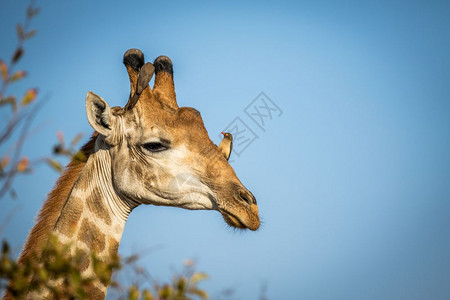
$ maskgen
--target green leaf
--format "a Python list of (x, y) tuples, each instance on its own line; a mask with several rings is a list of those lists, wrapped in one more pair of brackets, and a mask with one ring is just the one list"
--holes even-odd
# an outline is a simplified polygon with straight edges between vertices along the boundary
[(199, 296), (201, 299), (205, 299), (205, 300), (209, 298), (208, 294), (204, 291), (195, 287), (194, 287), (190, 289), (189, 288), (189, 293), (192, 294)]
[(176, 283), (176, 288), (178, 291), (179, 295), (183, 295), (186, 287), (187, 285), (187, 281), (185, 277), (180, 277)]
[(63, 168), (59, 162), (53, 159), (49, 158), (47, 158), (46, 161), (50, 167), (51, 167), (55, 170), (59, 172), (62, 172), (63, 170)]
[(138, 300), (139, 298), (139, 291), (136, 286), (132, 285), (129, 289), (128, 294), (128, 300)]
[(164, 286), (159, 289), (158, 293), (160, 298), (165, 299), (169, 298), (171, 296), (172, 292), (172, 288), (167, 284), (164, 285)]
[(143, 299), (146, 300), (154, 300), (154, 298), (150, 291), (146, 289), (143, 292)]
[(194, 285), (201, 281), (209, 278), (209, 276), (205, 273), (201, 272), (197, 272), (192, 275), (190, 282)]
[(47, 270), (43, 268), (39, 268), (37, 271), (37, 274), (42, 281), (47, 281), (48, 279), (48, 274)]

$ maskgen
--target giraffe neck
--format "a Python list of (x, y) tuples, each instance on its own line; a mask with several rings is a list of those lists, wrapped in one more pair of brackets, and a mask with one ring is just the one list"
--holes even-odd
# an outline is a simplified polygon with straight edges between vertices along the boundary
[[(74, 186), (67, 200), (55, 225), (54, 232), (64, 242), (69, 242), (79, 245), (84, 245), (96, 250), (97, 254), (102, 254), (103, 249), (101, 241), (107, 238), (112, 238), (119, 242), (121, 238), (127, 218), (133, 207), (129, 202), (125, 200), (116, 193), (113, 186), (111, 172), (111, 159), (107, 151), (103, 150), (97, 150), (89, 159), (83, 171)], [(98, 238), (92, 240), (86, 240), (86, 235), (89, 236), (93, 234)]]
[[(71, 245), (71, 253), (76, 253), (83, 258), (81, 265), (82, 276), (92, 276), (93, 272), (90, 251), (94, 252), (100, 259), (107, 261), (116, 255), (128, 216), (135, 205), (129, 202), (115, 192), (113, 185), (111, 171), (111, 158), (109, 152), (96, 145), (96, 150), (89, 158), (83, 171), (76, 182), (59, 216), (52, 233), (56, 235), (60, 242)], [(107, 287), (98, 281), (93, 285), (91, 290), (87, 293), (89, 299), (104, 299)]]

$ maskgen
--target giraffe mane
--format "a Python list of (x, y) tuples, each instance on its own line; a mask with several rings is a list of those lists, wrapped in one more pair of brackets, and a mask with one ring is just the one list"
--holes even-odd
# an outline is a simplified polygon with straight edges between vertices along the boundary
[(47, 198), (40, 211), (36, 219), (36, 224), (31, 231), (29, 235), (19, 258), (19, 263), (31, 255), (36, 255), (40, 258), (42, 246), (46, 244), (55, 225), (74, 185), (81, 173), (85, 165), (87, 160), (93, 151), (98, 133), (94, 132), (88, 142), (79, 149), (85, 155), (86, 160), (82, 161), (73, 159), (66, 167), (64, 171), (57, 181), (52, 191), (48, 194)]

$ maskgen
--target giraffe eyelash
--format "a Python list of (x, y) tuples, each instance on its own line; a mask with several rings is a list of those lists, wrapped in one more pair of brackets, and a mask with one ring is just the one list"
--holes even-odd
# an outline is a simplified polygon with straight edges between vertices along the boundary
[(143, 143), (143, 148), (147, 150), (148, 151), (155, 153), (156, 152), (161, 152), (169, 149), (169, 147), (160, 142), (149, 142), (144, 144)]

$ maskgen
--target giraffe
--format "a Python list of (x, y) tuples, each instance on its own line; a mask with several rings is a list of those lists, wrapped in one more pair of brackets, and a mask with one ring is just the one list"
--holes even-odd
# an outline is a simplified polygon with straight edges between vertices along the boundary
[[(41, 245), (47, 243), (51, 234), (56, 235), (62, 243), (71, 245), (71, 253), (86, 253), (82, 263), (83, 277), (92, 274), (92, 260), (87, 254), (91, 250), (105, 261), (117, 253), (122, 234), (130, 212), (141, 204), (163, 205), (195, 210), (218, 210), (227, 224), (235, 228), (257, 230), (260, 225), (257, 202), (254, 196), (240, 181), (221, 151), (210, 139), (199, 111), (189, 107), (178, 107), (173, 80), (173, 68), (171, 60), (165, 56), (158, 56), (152, 64), (145, 62), (143, 53), (137, 49), (131, 49), (124, 53), (123, 61), (129, 76), (131, 93), (127, 103), (124, 107), (111, 107), (103, 98), (89, 91), (86, 98), (87, 118), (94, 131), (90, 141), (79, 150), (87, 157), (86, 161), (71, 161), (48, 196), (27, 239), (19, 259), (19, 263), (31, 255), (42, 257)], [(97, 281), (87, 293), (89, 299), (103, 299), (106, 295), (107, 286)], [(28, 295), (28, 299), (45, 298), (44, 294)], [(148, 83), (154, 73), (155, 79), (153, 89)], [(7, 291), (3, 299), (11, 299), (12, 295)], [(189, 184), (177, 184), (188, 179)]]

